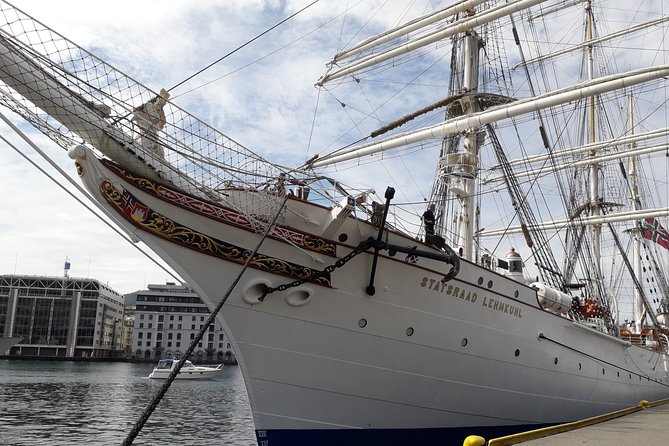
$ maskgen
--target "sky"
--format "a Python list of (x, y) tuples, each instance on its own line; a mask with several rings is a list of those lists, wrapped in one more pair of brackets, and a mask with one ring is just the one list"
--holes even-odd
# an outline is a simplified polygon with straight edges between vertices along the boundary
[[(375, 97), (360, 95), (354, 99), (348, 94), (358, 87), (353, 83), (339, 85), (320, 93), (313, 85), (326, 70), (326, 63), (342, 47), (450, 2), (429, 0), (391, 1), (383, 14), (374, 13), (383, 0), (321, 0), (291, 20), (176, 88), (171, 88), (310, 3), (312, 0), (169, 0), (95, 2), (80, 0), (13, 0), (15, 6), (153, 90), (170, 89), (170, 100), (250, 149), (272, 161), (289, 166), (298, 166), (315, 154), (328, 152), (366, 135), (380, 123), (400, 118), (406, 109), (418, 109), (447, 95), (448, 80), (430, 66), (412, 62), (414, 71), (427, 73), (410, 93), (394, 85), (380, 86)], [(0, 183), (4, 192), (0, 195), (0, 274), (62, 275), (65, 258), (71, 262), (70, 276), (95, 278), (123, 294), (145, 288), (147, 284), (176, 280), (42, 174), (3, 142), (0, 146)], [(381, 197), (387, 185), (398, 190), (396, 201), (408, 203), (417, 217), (426, 208), (422, 201), (429, 196), (437, 148), (427, 148), (427, 161), (402, 159), (404, 174), (396, 175), (385, 162), (372, 176), (365, 170), (341, 170), (336, 176), (355, 185), (371, 185)], [(73, 164), (64, 150), (5, 109), (0, 108), (77, 182)], [(46, 163), (17, 138), (4, 123), (0, 122), (0, 132), (43, 167)], [(640, 12), (623, 1), (610, 0), (612, 12), (624, 16)], [(450, 53), (446, 45), (436, 51), (430, 62), (447, 64)], [(385, 103), (385, 115), (364, 116), (371, 104)], [(574, 21), (563, 32), (573, 34), (579, 24)], [(629, 44), (631, 54), (643, 54), (635, 50), (645, 43)], [(574, 66), (554, 76), (573, 76)], [(662, 3), (646, 1), (641, 8)]]
[[(261, 155), (286, 165), (297, 165), (327, 146), (336, 147), (338, 137), (351, 130), (351, 124), (335, 120), (317, 122), (318, 130), (311, 132), (318, 93), (313, 84), (325, 72), (325, 64), (343, 44), (341, 37), (348, 25), (357, 27), (381, 1), (348, 1), (356, 9), (342, 16), (347, 2), (322, 0), (285, 24), (173, 91), (171, 100)], [(239, 0), (215, 1), (136, 1), (118, 0), (114, 2), (15, 0), (13, 5), (157, 92), (170, 88), (310, 3), (306, 1)], [(65, 258), (71, 262), (70, 276), (95, 278), (124, 294), (145, 288), (148, 283), (162, 283), (176, 279), (136, 249), (3, 142), (0, 146), (0, 179), (4, 193), (0, 194), (0, 274), (20, 274), (62, 276)], [(24, 131), (77, 182), (73, 164), (64, 151), (4, 107), (1, 111)], [(6, 124), (0, 122), (0, 133), (38, 164), (62, 181), (59, 175), (12, 133)], [(396, 13), (375, 16), (367, 26), (374, 31), (390, 25), (405, 13), (403, 2), (397, 2)], [(415, 15), (423, 12), (427, 1), (417, 1)]]

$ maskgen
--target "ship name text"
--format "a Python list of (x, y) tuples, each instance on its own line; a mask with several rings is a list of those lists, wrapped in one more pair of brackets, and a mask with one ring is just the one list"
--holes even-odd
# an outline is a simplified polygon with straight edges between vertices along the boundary
[(483, 299), (482, 306), (486, 307), (492, 310), (502, 312), (522, 319), (521, 307), (502, 302), (496, 299), (490, 298), (484, 296)]
[(434, 279), (430, 279), (427, 277), (423, 277), (420, 286), (429, 288), (429, 289), (443, 293), (447, 295), (451, 295), (467, 301), (476, 302), (477, 298), (477, 293), (468, 292), (463, 288), (458, 287), (451, 284), (441, 282), (440, 280)]
[[(423, 277), (420, 283), (421, 287), (425, 288), (461, 299), (473, 303), (477, 301), (478, 297), (477, 293), (469, 291), (463, 288), (446, 283), (444, 283), (437, 279), (432, 279), (427, 277)], [(522, 318), (522, 307), (503, 302), (497, 299), (484, 296), (481, 305), (491, 310), (507, 314), (518, 318)]]

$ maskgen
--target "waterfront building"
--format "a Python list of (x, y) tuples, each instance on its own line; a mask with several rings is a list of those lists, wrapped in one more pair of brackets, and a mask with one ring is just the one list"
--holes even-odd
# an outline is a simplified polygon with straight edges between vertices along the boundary
[[(167, 358), (179, 358), (187, 350), (189, 345), (203, 326), (210, 315), (210, 311), (197, 294), (188, 287), (169, 282), (163, 285), (149, 284), (148, 289), (126, 295), (126, 303), (135, 301), (134, 324), (132, 336), (132, 350), (135, 358), (147, 360), (157, 360)], [(190, 358), (195, 362), (235, 362), (231, 344), (218, 321), (208, 327), (204, 337), (198, 344)]]
[(123, 352), (123, 356), (129, 358), (133, 355), (133, 347), (132, 338), (134, 326), (134, 321), (135, 307), (134, 302), (132, 305), (128, 305), (127, 299), (124, 308), (124, 312), (122, 332), (121, 337), (121, 349)]
[(50, 357), (88, 357), (107, 358), (121, 356), (120, 346), (123, 316), (123, 296), (97, 280), (88, 278), (50, 277), (23, 275), (0, 275), (0, 334), (6, 337), (22, 337), (21, 341), (10, 350), (10, 355)]

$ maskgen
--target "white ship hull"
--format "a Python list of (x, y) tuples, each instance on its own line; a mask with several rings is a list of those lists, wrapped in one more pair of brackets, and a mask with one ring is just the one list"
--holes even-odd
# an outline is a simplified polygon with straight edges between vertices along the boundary
[[(277, 239), (267, 238), (259, 251), (265, 262), (253, 262), (224, 305), (219, 317), (233, 340), (248, 392), (260, 444), (407, 444), (460, 444), (466, 435), (508, 432), (580, 419), (669, 396), (669, 364), (666, 355), (630, 344), (539, 308), (535, 290), (500, 274), (463, 261), (457, 278), (443, 285), (440, 281), (449, 265), (422, 257), (417, 263), (405, 263), (403, 254), (379, 259), (373, 296), (366, 295), (373, 255), (365, 252), (331, 273), (329, 286), (310, 283), (271, 294), (259, 302), (260, 285), (275, 286), (293, 281), (283, 263), (324, 269), (377, 231), (368, 223), (349, 218), (337, 233), (349, 236), (345, 243), (325, 241), (336, 246), (336, 257), (319, 252), (312, 254)], [(154, 187), (141, 188), (103, 166), (98, 160), (81, 150), (77, 160), (84, 183), (108, 211), (119, 212), (123, 197), (128, 204), (119, 221), (173, 266), (213, 309), (220, 301), (241, 267), (237, 251), (204, 246), (218, 240), (252, 251), (260, 238), (249, 229), (192, 211), (203, 208), (201, 200), (173, 192), (167, 194), (178, 206), (147, 192)], [(328, 210), (291, 198), (282, 222), (296, 227), (298, 214), (323, 223)], [(391, 232), (390, 239), (399, 245), (417, 245), (413, 240)], [(210, 215), (235, 213), (207, 204)], [(205, 234), (208, 242), (187, 247), (183, 240), (200, 241)], [(320, 232), (319, 226), (303, 224), (302, 231)], [(322, 259), (323, 263), (312, 263), (310, 254)]]
[[(455, 278), (446, 254), (405, 235), (375, 228), (372, 224), (296, 198), (288, 199), (274, 230), (254, 254), (260, 239), (251, 220), (258, 216), (259, 227), (269, 220), (281, 201), (272, 191), (282, 190), (287, 182), (307, 186), (300, 178), (313, 179), (311, 169), (459, 133), (456, 152), (440, 157), (450, 192), (460, 203), (461, 213), (448, 216), (461, 222), (458, 237), (464, 258), (473, 260), (476, 212), (477, 178), (484, 139), (500, 141), (488, 124), (531, 113), (541, 123), (543, 110), (647, 83), (650, 93), (669, 71), (653, 57), (652, 65), (593, 78), (592, 66), (580, 70), (589, 74), (576, 85), (549, 84), (522, 101), (495, 93), (510, 90), (505, 80), (489, 91), (479, 87), (479, 26), (542, 2), (535, 0), (501, 3), (493, 8), (476, 10), (479, 0), (456, 5), (449, 14), (465, 14), (457, 26), (418, 36), (415, 42), (374, 54), (320, 79), (320, 84), (464, 32), (457, 56), (464, 62), (463, 79), (451, 84), (447, 109), (445, 122), (404, 132), (308, 161), (301, 175), (269, 163), (167, 101), (169, 92), (156, 94), (7, 5), (8, 36), (18, 32), (20, 39), (0, 38), (0, 79), (16, 93), (1, 94), (14, 102), (11, 108), (64, 147), (82, 140), (107, 157), (138, 172), (131, 175), (112, 163), (101, 162), (84, 146), (70, 151), (83, 181), (101, 207), (132, 235), (146, 243), (175, 269), (212, 309), (227, 298), (218, 317), (232, 339), (247, 388), (260, 445), (350, 445), (461, 444), (466, 434), (494, 435), (580, 419), (669, 396), (669, 370), (666, 335), (646, 298), (640, 299), (653, 323), (657, 342), (664, 335), (665, 345), (635, 346), (577, 322), (576, 307), (570, 319), (541, 309), (534, 288), (463, 259)], [(601, 267), (601, 226), (615, 221), (602, 208), (617, 204), (605, 202), (598, 180), (601, 160), (594, 152), (589, 160), (589, 194), (570, 195), (568, 214), (594, 226), (585, 240), (570, 227), (571, 247), (580, 250), (582, 240), (593, 248), (577, 275), (571, 262), (562, 278), (547, 244), (536, 238), (539, 231), (525, 194), (546, 194), (555, 189), (534, 185), (524, 192), (513, 175), (506, 176), (514, 216), (518, 214), (527, 244), (550, 261), (539, 268), (552, 271), (547, 284), (566, 291), (583, 272), (583, 293), (597, 292), (589, 305), (608, 303)], [(576, 122), (568, 115), (545, 128), (531, 129), (532, 140), (517, 135), (520, 146), (538, 145), (551, 150), (571, 143), (565, 130)], [(396, 30), (398, 39), (416, 28), (447, 17), (448, 8)], [(250, 266), (230, 295), (226, 294), (249, 258)], [(594, 128), (594, 98), (590, 109), (580, 109)], [(424, 251), (419, 257), (399, 253), (411, 246)], [(360, 245), (378, 236), (385, 248)], [(264, 291), (297, 281), (306, 280), (265, 295)], [(669, 248), (669, 231), (656, 234)], [(329, 66), (335, 67), (349, 56), (340, 54)], [(566, 312), (572, 296), (561, 292)], [(624, 216), (631, 221), (660, 214)], [(420, 115), (413, 113), (392, 124), (399, 124)], [(495, 162), (510, 166), (506, 153)], [(382, 45), (393, 33), (374, 38)], [(576, 149), (593, 151), (592, 142)], [(228, 202), (219, 206), (204, 196)], [(610, 318), (608, 325), (613, 332), (618, 322)], [(10, 26), (16, 16), (22, 18), (21, 25)], [(637, 198), (632, 208), (638, 212), (642, 201)], [(445, 203), (445, 189), (435, 195)], [(230, 190), (214, 191), (224, 183)], [(589, 208), (589, 217), (578, 216)]]

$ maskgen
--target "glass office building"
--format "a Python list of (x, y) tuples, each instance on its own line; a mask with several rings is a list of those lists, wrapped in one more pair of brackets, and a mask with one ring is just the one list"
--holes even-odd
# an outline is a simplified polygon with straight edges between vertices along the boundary
[(84, 278), (28, 276), (20, 275), (1, 275), (0, 280), (0, 334), (6, 337), (22, 337), (21, 341), (10, 350), (10, 355), (50, 357), (116, 357), (121, 355), (121, 337), (123, 321), (123, 296), (97, 280)]

